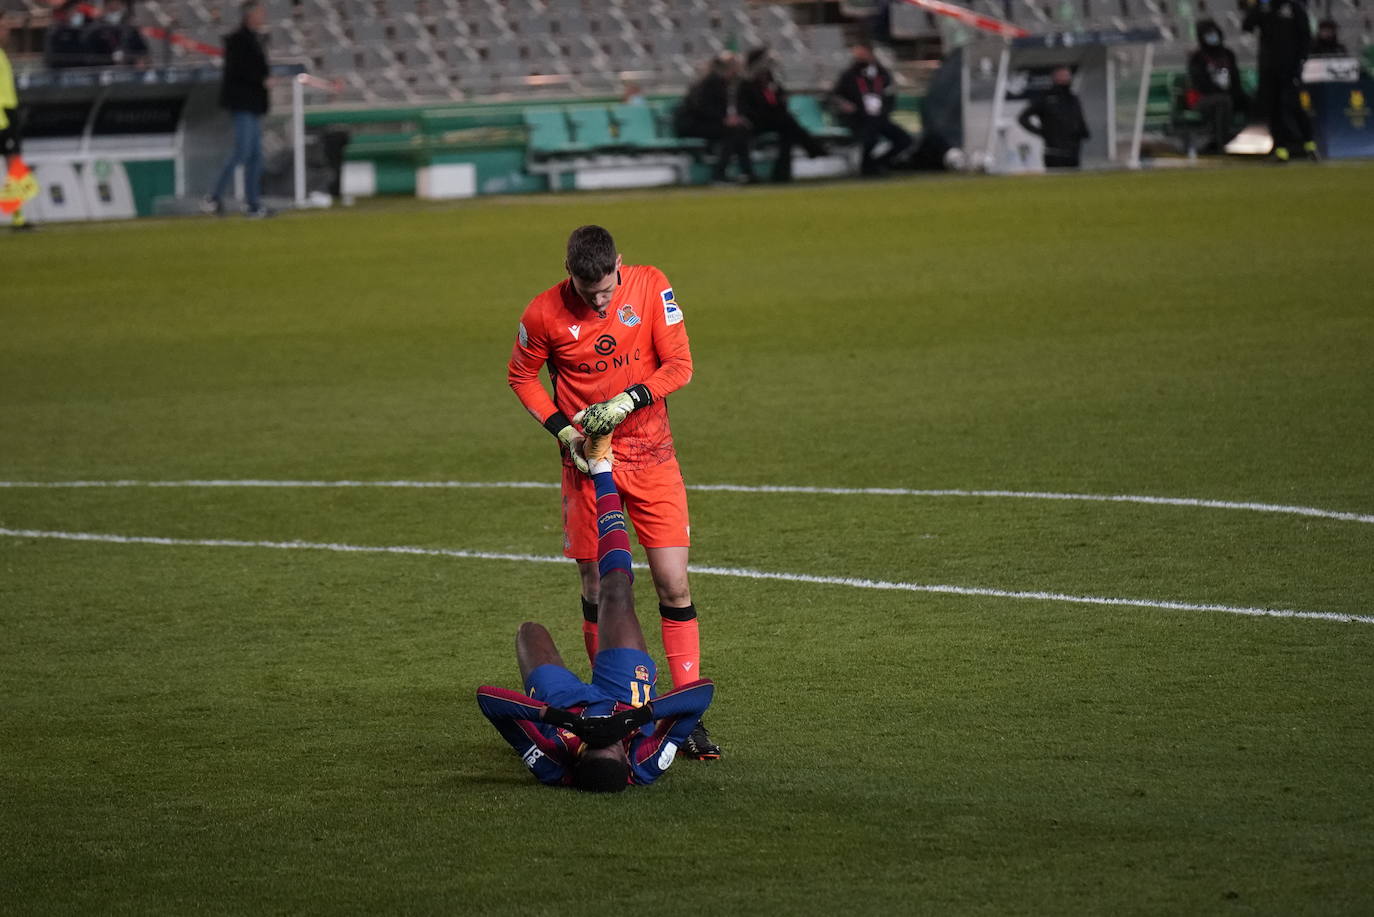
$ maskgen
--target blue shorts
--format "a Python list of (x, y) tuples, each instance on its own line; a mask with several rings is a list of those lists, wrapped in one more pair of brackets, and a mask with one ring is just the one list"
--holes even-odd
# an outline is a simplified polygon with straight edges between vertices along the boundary
[(535, 668), (526, 679), (525, 689), (528, 696), (558, 708), (566, 709), (585, 704), (588, 708), (586, 712), (592, 715), (610, 714), (617, 703), (635, 707), (644, 705), (655, 697), (656, 666), (651, 657), (643, 651), (626, 648), (614, 648), (598, 652), (596, 657), (591, 684), (583, 682), (572, 672), (563, 666), (548, 664)]

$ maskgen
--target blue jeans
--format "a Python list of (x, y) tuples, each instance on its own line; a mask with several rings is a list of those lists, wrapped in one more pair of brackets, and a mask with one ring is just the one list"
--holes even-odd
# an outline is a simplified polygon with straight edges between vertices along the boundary
[(244, 111), (233, 111), (231, 115), (234, 135), (233, 147), (216, 183), (213, 199), (222, 201), (232, 185), (235, 167), (243, 164), (246, 202), (250, 210), (260, 209), (260, 189), (263, 164), (262, 145), (261, 115)]

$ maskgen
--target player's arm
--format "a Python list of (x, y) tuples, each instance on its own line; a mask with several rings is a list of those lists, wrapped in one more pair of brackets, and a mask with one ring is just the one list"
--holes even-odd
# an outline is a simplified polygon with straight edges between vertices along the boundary
[(651, 783), (665, 772), (675, 756), (677, 747), (690, 735), (713, 699), (714, 683), (708, 679), (702, 679), (655, 698), (651, 703), (653, 717), (658, 723), (651, 735), (638, 737), (630, 746), (630, 760), (634, 782), (642, 785)]
[(642, 383), (654, 400), (661, 399), (687, 385), (693, 376), (693, 364), (688, 336), (682, 310), (676, 301), (674, 292), (666, 276), (659, 272), (657, 279), (660, 291), (659, 300), (652, 309), (653, 345), (661, 366)]
[(548, 361), (550, 353), (543, 323), (533, 303), (526, 310), (519, 325), (508, 366), (508, 383), (527, 411), (566, 448), (579, 470), (587, 472), (585, 458), (579, 445), (583, 437), (567, 416), (559, 410), (539, 379), (539, 371)]
[(553, 785), (561, 784), (568, 772), (568, 764), (565, 760), (564, 748), (542, 733), (537, 724), (549, 722), (543, 718), (547, 710), (553, 709), (518, 692), (491, 686), (483, 686), (476, 691), (479, 709), (519, 755), (535, 777), (543, 783)]

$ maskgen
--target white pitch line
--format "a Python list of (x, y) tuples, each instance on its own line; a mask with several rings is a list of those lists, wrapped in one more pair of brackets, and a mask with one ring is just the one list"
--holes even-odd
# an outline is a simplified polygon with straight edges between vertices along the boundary
[[(1124, 503), (1262, 512), (1374, 524), (1374, 514), (1340, 511), (1305, 506), (1206, 499), (1121, 494), (1113, 495), (1030, 491), (950, 489), (858, 488), (786, 485), (687, 484), (689, 491), (761, 494), (790, 494), (1033, 499), (1037, 500)], [(205, 480), (155, 481), (138, 480), (29, 482), (0, 481), (0, 488), (344, 488), (439, 489), (556, 489), (559, 485), (552, 482), (516, 481), (494, 482), (435, 481), (356, 481), (352, 480), (318, 481), (209, 479)]]
[[(838, 586), (851, 588), (1031, 600), (1118, 607), (1136, 607), (1195, 612), (1211, 611), (1248, 616), (1324, 620), (1351, 623), (1374, 624), (1374, 617), (1327, 612), (1112, 597), (1082, 596), (1040, 591), (1021, 591), (949, 585), (934, 585), (793, 573), (691, 565), (688, 570), (693, 574)], [(406, 546), (374, 546), (294, 541), (261, 541), (226, 539), (192, 539), (0, 528), (0, 537), (43, 539), (120, 544), (195, 547), (262, 548), (285, 550), (311, 550), (344, 553), (387, 554), (557, 564), (570, 563), (565, 557)], [(645, 564), (635, 563), (635, 568), (644, 569)]]

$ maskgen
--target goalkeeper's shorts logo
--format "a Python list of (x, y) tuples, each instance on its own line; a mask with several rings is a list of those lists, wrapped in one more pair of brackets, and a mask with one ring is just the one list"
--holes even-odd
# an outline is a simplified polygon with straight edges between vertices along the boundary
[(619, 321), (627, 327), (632, 327), (640, 323), (641, 319), (635, 312), (633, 305), (629, 304), (625, 304), (620, 309), (618, 315)]

